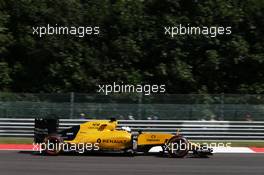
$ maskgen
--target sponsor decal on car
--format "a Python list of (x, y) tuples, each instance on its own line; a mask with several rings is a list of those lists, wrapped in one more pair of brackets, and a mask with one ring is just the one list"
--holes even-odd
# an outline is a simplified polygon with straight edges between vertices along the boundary
[(97, 138), (97, 143), (114, 143), (119, 144), (128, 142), (125, 140), (120, 140), (106, 139), (102, 139), (101, 141), (100, 137), (98, 140)]
[(155, 135), (151, 135), (151, 138), (146, 139), (147, 141), (152, 142), (160, 141), (160, 139), (158, 137), (157, 139)]

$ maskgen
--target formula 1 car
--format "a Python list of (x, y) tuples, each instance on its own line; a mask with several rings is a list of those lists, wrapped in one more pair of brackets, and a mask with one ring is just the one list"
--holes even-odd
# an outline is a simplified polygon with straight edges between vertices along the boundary
[(193, 156), (198, 157), (207, 157), (212, 154), (212, 150), (213, 149), (191, 143), (183, 136), (178, 132), (174, 134), (166, 133), (161, 133), (143, 132), (139, 131), (136, 133), (132, 133), (128, 127), (119, 128), (117, 127), (118, 123), (115, 119), (107, 120), (92, 120), (65, 130), (58, 132), (57, 131), (58, 120), (46, 119), (35, 119), (35, 130), (34, 139), (35, 143), (42, 143), (41, 148), (46, 155), (57, 155), (63, 152), (76, 151), (74, 152), (95, 151), (105, 152), (108, 151), (120, 151), (132, 155), (143, 153), (147, 154), (152, 147), (159, 146), (163, 149), (160, 153), (169, 157), (180, 158), (185, 157), (188, 153)]

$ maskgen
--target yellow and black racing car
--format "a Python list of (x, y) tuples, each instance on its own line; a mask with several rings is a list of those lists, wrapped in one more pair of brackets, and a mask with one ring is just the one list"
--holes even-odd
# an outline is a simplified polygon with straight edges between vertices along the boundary
[(35, 131), (34, 137), (35, 143), (40, 144), (41, 151), (48, 155), (59, 155), (60, 153), (72, 151), (79, 152), (103, 152), (112, 151), (121, 152), (132, 155), (143, 153), (148, 153), (151, 148), (156, 147), (163, 148), (158, 152), (169, 157), (181, 158), (189, 154), (196, 157), (207, 157), (212, 154), (212, 150), (213, 149), (191, 143), (183, 136), (178, 131), (174, 134), (167, 133), (137, 132), (133, 132), (127, 127), (121, 128), (117, 127), (118, 123), (115, 119), (107, 120), (92, 120), (76, 126), (57, 132), (57, 126), (58, 120), (50, 119), (35, 119)]

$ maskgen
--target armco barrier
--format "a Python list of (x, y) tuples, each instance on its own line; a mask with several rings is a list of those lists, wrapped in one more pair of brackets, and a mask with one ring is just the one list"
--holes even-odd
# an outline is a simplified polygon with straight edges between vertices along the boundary
[[(119, 128), (123, 126), (127, 126), (131, 127), (132, 131), (135, 132), (140, 130), (142, 131), (161, 132), (176, 133), (179, 128), (180, 132), (188, 138), (193, 139), (199, 139), (206, 140), (204, 139), (216, 140), (220, 139), (237, 140), (264, 140), (264, 121), (197, 121), (175, 120), (120, 120), (118, 126)], [(0, 137), (33, 137), (34, 129), (34, 119), (30, 118), (26, 119), (0, 118)], [(68, 128), (75, 125), (78, 125), (86, 121), (86, 119), (60, 119), (59, 124), (59, 130), (63, 129)]]

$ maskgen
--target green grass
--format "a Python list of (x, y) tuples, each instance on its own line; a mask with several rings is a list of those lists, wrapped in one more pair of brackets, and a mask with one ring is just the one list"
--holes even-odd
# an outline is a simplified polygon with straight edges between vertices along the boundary
[(31, 144), (33, 143), (33, 139), (31, 138), (16, 138), (12, 137), (14, 138), (4, 137), (0, 137), (0, 144)]

